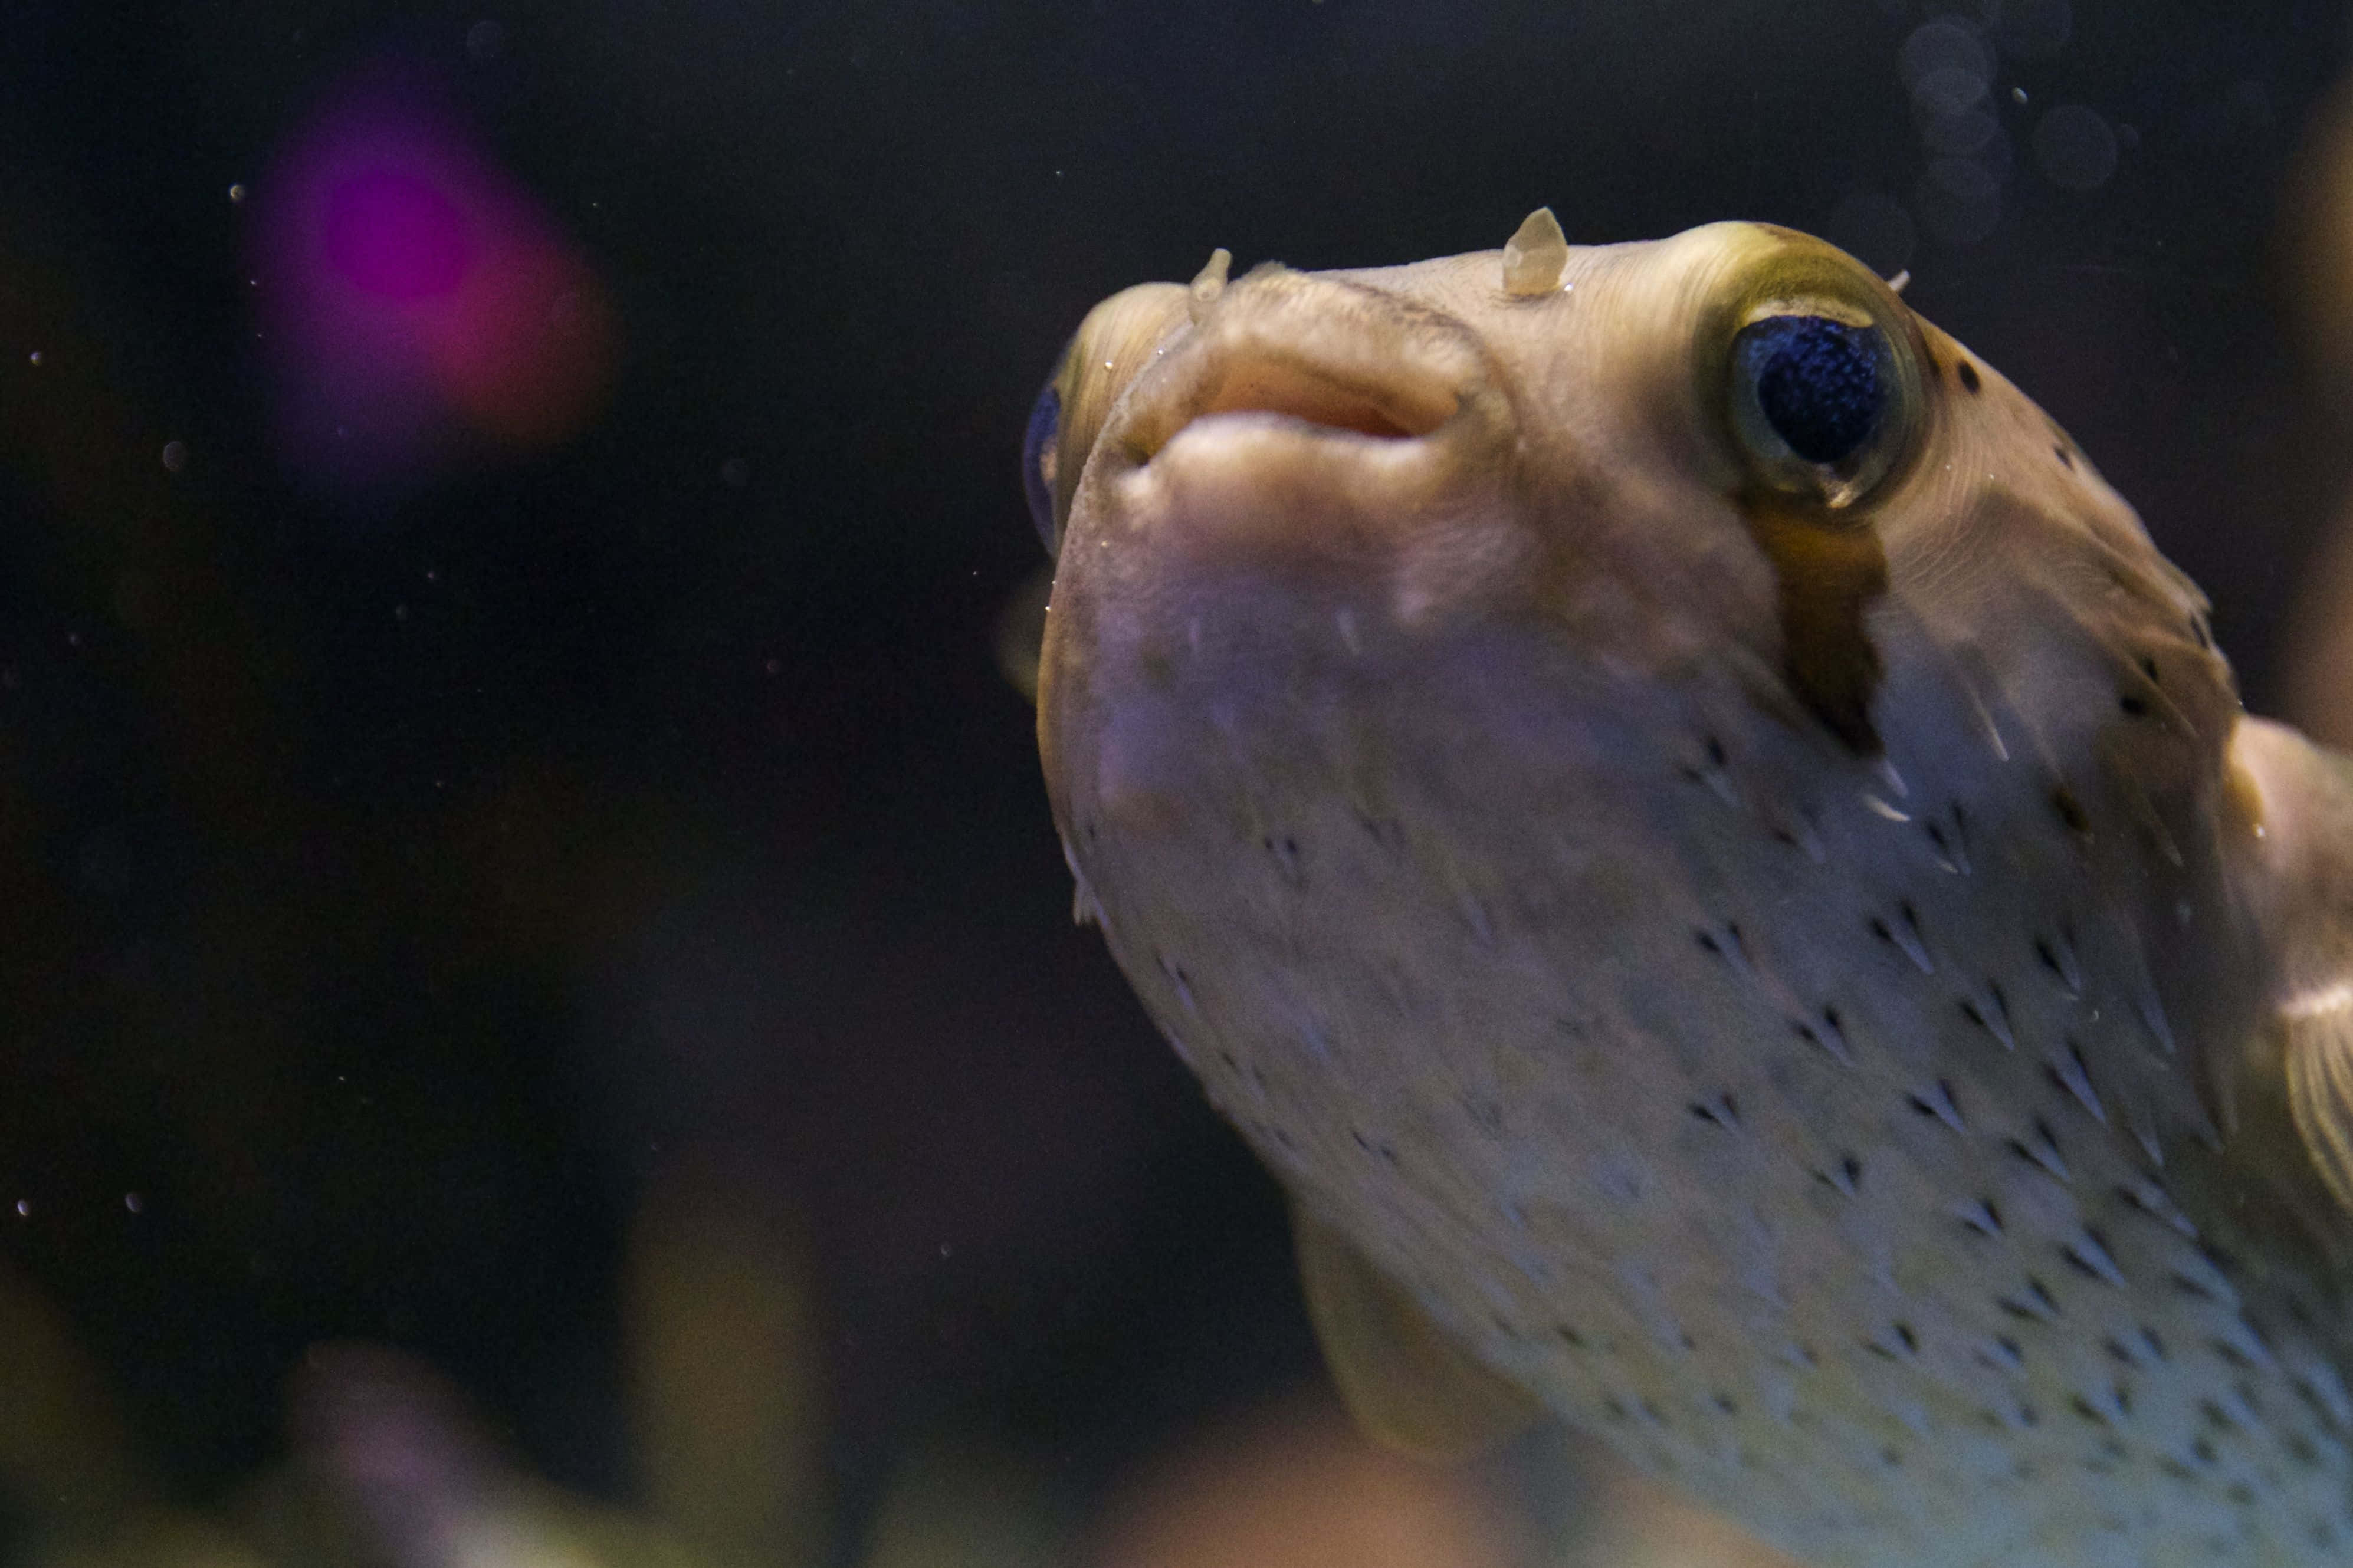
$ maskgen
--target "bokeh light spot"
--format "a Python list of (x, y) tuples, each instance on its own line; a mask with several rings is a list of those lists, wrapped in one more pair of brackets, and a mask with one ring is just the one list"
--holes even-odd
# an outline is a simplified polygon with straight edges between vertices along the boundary
[(329, 264), (355, 288), (394, 300), (415, 300), (452, 292), (465, 275), (468, 250), (463, 218), (448, 196), (409, 172), (387, 168), (359, 169), (335, 184), (328, 193), (322, 238)]

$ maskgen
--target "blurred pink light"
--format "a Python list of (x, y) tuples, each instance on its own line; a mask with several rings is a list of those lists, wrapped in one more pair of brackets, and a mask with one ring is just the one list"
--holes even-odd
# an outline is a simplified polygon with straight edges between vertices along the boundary
[(253, 206), (263, 334), (279, 363), (280, 426), (290, 460), (321, 475), (360, 481), (430, 472), (466, 449), (525, 452), (554, 447), (578, 432), (600, 406), (611, 381), (617, 331), (609, 297), (596, 271), (529, 197), (423, 92), (370, 82), (347, 89), (291, 137)]

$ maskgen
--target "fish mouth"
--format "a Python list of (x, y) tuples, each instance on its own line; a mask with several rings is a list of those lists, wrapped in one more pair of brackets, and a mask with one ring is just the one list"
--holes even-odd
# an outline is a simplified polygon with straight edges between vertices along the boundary
[(1122, 445), (1134, 467), (1149, 466), (1171, 447), (1210, 441), (1300, 441), (1404, 445), (1426, 441), (1457, 422), (1483, 376), (1483, 357), (1467, 331), (1449, 319), (1362, 285), (1269, 267), (1242, 279), (1200, 312), (1191, 332), (1171, 350), (1148, 396), (1139, 398)]
[(1432, 378), (1403, 375), (1376, 380), (1349, 366), (1331, 366), (1292, 353), (1260, 350), (1240, 353), (1215, 365), (1187, 406), (1173, 409), (1164, 430), (1141, 430), (1135, 451), (1140, 461), (1150, 462), (1170, 441), (1200, 423), (1245, 416), (1270, 417), (1306, 433), (1332, 433), (1380, 441), (1418, 439), (1431, 435), (1455, 416), (1461, 400), (1456, 389)]

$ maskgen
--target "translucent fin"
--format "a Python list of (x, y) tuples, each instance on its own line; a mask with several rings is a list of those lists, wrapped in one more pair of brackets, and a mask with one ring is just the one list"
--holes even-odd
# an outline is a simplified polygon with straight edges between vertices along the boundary
[(1293, 1226), (1298, 1261), (1310, 1317), (1334, 1381), (1360, 1428), (1388, 1447), (1441, 1462), (1466, 1458), (1516, 1436), (1541, 1417), (1543, 1411), (1532, 1396), (1476, 1361), (1335, 1231), (1293, 1206)]
[(2223, 808), (2227, 847), (2236, 849), (2240, 900), (2254, 921), (2262, 950), (2275, 976), (2271, 1000), (2287, 1104), (2304, 1153), (2340, 1209), (2353, 1213), (2353, 760), (2312, 744), (2289, 729), (2250, 718), (2241, 720), (2232, 737)]
[(2284, 1007), (2281, 1016), (2286, 1037), (2284, 1056), (2291, 1112), (2311, 1161), (2339, 1204), (2353, 1212), (2353, 985), (2339, 984), (2301, 1004)]

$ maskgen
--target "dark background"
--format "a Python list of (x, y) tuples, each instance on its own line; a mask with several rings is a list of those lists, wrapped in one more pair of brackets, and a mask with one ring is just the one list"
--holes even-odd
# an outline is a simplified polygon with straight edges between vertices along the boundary
[[(641, 0), (463, 7), (230, 0), (100, 5), (0, 4), (0, 1254), (61, 1304), (180, 1493), (204, 1501), (282, 1450), (280, 1384), (309, 1343), (353, 1337), (415, 1348), (474, 1391), (532, 1463), (594, 1493), (625, 1487), (614, 1291), (627, 1218), (665, 1160), (714, 1159), (806, 1215), (820, 1272), (838, 1479), (852, 1525), (897, 1453), (935, 1431), (971, 1431), (1039, 1458), (1077, 1492), (1176, 1428), (1310, 1372), (1276, 1195), (1150, 1032), (1092, 932), (1075, 931), (1022, 702), (991, 654), (1000, 611), (1040, 561), (1014, 465), (1029, 400), (1086, 307), (1128, 281), (1191, 276), (1213, 245), (1304, 267), (1386, 263), (1500, 245), (1529, 207), (1550, 203), (1576, 242), (1645, 237), (1736, 215), (1831, 232), (1914, 272), (1909, 299), (2046, 404), (2209, 592), (2256, 703), (2277, 678), (2280, 618), (2339, 492), (2347, 427), (2327, 369), (2299, 358), (2285, 256), (2286, 182), (2346, 53), (2341, 8), (2316, 2), (1683, 0), (1210, 0), (1206, 5)], [(237, 182), (253, 182), (320, 95), (388, 59), (431, 79), (607, 279), (625, 347), (606, 412), (560, 450), (342, 490), (306, 480), (274, 445)], [(1991, 232), (1943, 231), (1905, 41), (1941, 15), (1984, 39), (2003, 145)], [(2033, 150), (2039, 115), (2062, 101), (2094, 109), (2119, 140), (2115, 174), (2089, 191), (2053, 183)], [(1904, 205), (1915, 237), (1853, 227), (1858, 191)]]

